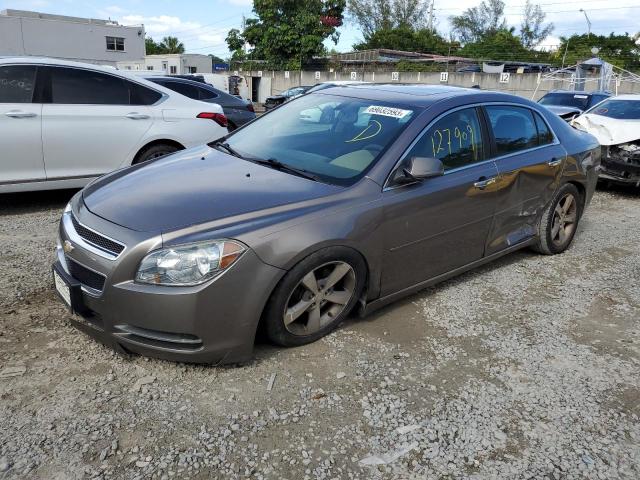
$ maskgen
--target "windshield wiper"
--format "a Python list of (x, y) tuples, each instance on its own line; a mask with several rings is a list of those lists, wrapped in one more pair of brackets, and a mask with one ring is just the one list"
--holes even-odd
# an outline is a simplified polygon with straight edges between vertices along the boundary
[(245, 159), (245, 157), (233, 148), (227, 143), (222, 139), (220, 139), (210, 143), (209, 145), (215, 147), (220, 147), (225, 150), (232, 155), (242, 159)]
[(262, 165), (274, 168), (278, 170), (283, 171), (311, 180), (316, 181), (320, 181), (318, 177), (312, 174), (306, 170), (294, 167), (279, 161), (279, 160), (273, 158), (265, 159), (252, 159), (251, 160)]

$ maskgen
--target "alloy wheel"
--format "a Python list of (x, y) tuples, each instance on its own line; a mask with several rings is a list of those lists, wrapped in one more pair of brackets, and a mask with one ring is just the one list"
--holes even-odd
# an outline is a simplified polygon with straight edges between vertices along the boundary
[(553, 243), (559, 247), (563, 246), (572, 235), (577, 225), (577, 202), (573, 194), (567, 192), (556, 205), (552, 221), (551, 238)]
[(334, 321), (344, 310), (350, 302), (354, 294), (356, 286), (356, 277), (354, 269), (347, 263), (340, 261), (335, 261), (327, 263), (315, 268), (304, 276), (292, 291), (285, 305), (283, 320), (286, 330), (295, 335), (309, 335), (315, 333)]

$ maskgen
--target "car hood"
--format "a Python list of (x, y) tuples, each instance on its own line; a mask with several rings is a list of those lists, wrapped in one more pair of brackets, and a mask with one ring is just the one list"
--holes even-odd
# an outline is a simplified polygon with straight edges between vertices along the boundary
[(544, 105), (546, 108), (555, 114), (562, 117), (570, 114), (574, 114), (578, 115), (582, 113), (581, 109), (574, 107), (559, 105)]
[(119, 170), (103, 177), (86, 187), (83, 193), (83, 200), (89, 211), (111, 222), (136, 231), (166, 232), (189, 226), (254, 212), (260, 217), (260, 211), (284, 205), (291, 205), (342, 191), (342, 187), (317, 182), (266, 167), (225, 154), (217, 150), (204, 146), (183, 151), (158, 160)]
[(578, 129), (585, 131), (595, 136), (601, 145), (608, 146), (631, 142), (640, 139), (640, 120), (632, 120), (616, 119), (594, 114), (584, 114), (572, 120), (571, 124)]

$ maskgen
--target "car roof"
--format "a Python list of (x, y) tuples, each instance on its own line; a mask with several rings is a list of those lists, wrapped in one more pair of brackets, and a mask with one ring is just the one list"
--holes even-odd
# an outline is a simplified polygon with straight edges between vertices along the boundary
[(152, 82), (156, 79), (179, 82), (192, 85), (201, 88), (207, 88), (219, 91), (219, 90), (209, 84), (194, 80), (182, 77), (177, 76), (157, 75), (148, 75), (142, 77), (145, 79)]
[(142, 76), (133, 74), (127, 71), (119, 70), (114, 67), (98, 65), (89, 63), (77, 62), (46, 57), (0, 57), (0, 65), (16, 64), (57, 66), (72, 67), (102, 72), (121, 77), (134, 82), (156, 90), (165, 95), (175, 95), (173, 91), (155, 83), (151, 82)]
[(364, 84), (335, 86), (311, 93), (319, 95), (337, 95), (375, 101), (380, 101), (422, 107), (427, 107), (439, 101), (462, 96), (467, 96), (479, 102), (501, 101), (528, 105), (532, 104), (524, 98), (505, 93), (453, 86), (437, 85), (405, 84), (384, 84), (362, 83)]
[(556, 93), (571, 94), (592, 95), (596, 94), (601, 95), (605, 94), (606, 95), (611, 95), (611, 92), (605, 91), (587, 91), (573, 90), (553, 89), (546, 93)]

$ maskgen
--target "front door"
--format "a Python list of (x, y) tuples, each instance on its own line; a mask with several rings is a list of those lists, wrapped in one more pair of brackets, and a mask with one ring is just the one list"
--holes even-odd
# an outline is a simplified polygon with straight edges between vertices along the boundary
[(384, 224), (384, 253), (381, 292), (383, 296), (432, 278), (481, 259), (484, 254), (485, 244), (494, 213), (496, 201), (495, 184), (497, 169), (494, 163), (485, 157), (485, 136), (479, 118), (479, 110), (475, 108), (465, 108), (448, 113), (426, 129), (404, 157), (399, 168), (412, 157), (437, 157), (443, 162), (445, 169), (444, 175), (408, 185), (389, 185), (383, 193), (385, 197)]
[(537, 234), (537, 223), (542, 210), (549, 202), (558, 186), (566, 153), (540, 114), (529, 108), (510, 105), (491, 105), (485, 107), (491, 130), (494, 138), (495, 160), (499, 174), (496, 186), (497, 194), (497, 208), (487, 247), (487, 255), (491, 254), (525, 241)]
[(120, 77), (83, 69), (51, 67), (51, 103), (43, 105), (43, 119), (42, 136), (47, 179), (66, 178), (90, 178), (119, 168), (129, 161), (154, 121), (149, 107), (142, 105), (131, 105), (129, 83)]
[(45, 180), (45, 172), (43, 160), (41, 134), (41, 115), (42, 105), (38, 103), (33, 103), (36, 80), (37, 67), (30, 65), (7, 65), (0, 67), (0, 145), (2, 149), (0, 156), (0, 186), (24, 181)]

